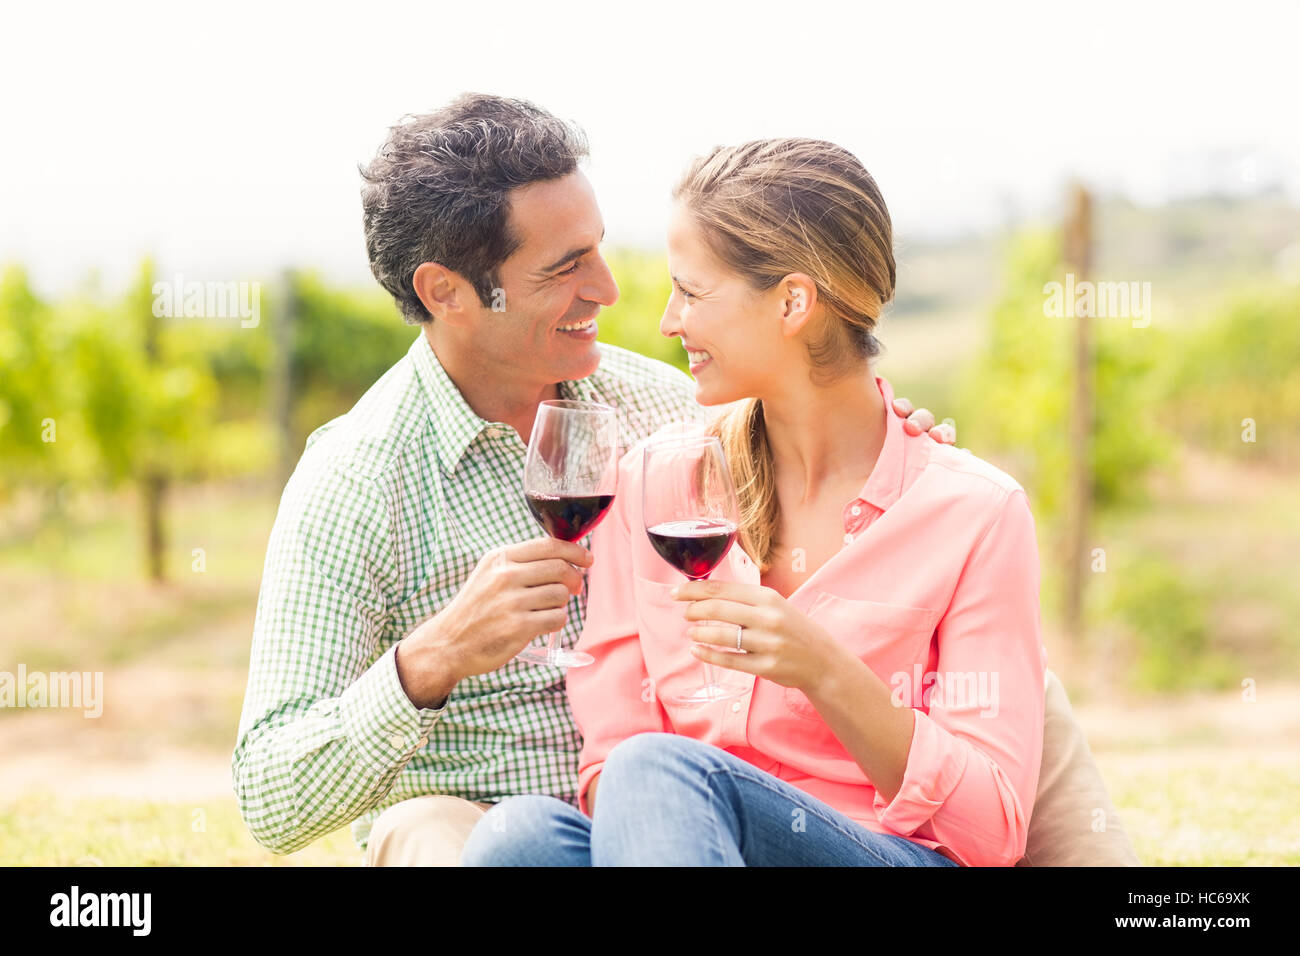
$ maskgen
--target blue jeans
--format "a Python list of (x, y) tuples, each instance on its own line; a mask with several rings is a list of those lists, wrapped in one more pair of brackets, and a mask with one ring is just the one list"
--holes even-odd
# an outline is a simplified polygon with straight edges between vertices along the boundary
[(515, 796), (495, 805), (476, 825), (463, 849), (461, 863), (467, 866), (958, 866), (955, 861), (902, 837), (873, 832), (793, 786), (712, 745), (674, 734), (644, 733), (625, 740), (611, 750), (600, 777), (594, 821), (565, 801), (542, 795)]

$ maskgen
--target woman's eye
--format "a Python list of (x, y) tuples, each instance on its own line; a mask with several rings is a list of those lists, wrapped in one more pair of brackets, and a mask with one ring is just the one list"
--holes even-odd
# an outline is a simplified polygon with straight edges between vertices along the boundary
[(693, 294), (678, 286), (678, 290), (685, 300), (689, 302), (695, 298)]

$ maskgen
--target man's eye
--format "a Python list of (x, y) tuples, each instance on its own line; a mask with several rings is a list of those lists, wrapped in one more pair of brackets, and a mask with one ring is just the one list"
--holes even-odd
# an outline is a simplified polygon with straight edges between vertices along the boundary
[(579, 269), (580, 262), (576, 261), (571, 267), (556, 274), (558, 276), (562, 276), (574, 274)]

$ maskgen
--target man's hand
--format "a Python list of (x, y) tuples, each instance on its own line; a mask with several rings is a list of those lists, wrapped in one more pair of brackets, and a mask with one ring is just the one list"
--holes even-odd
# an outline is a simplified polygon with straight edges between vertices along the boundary
[(494, 671), (515, 657), (533, 638), (560, 630), (567, 621), (569, 598), (581, 592), (583, 576), (575, 567), (590, 568), (592, 554), (579, 544), (546, 538), (493, 549), (482, 558), (454, 599), (400, 642), (396, 655), (398, 675), (404, 691), (417, 708), (439, 707), (460, 678)]
[(893, 408), (896, 414), (905, 419), (904, 429), (907, 434), (918, 435), (926, 431), (934, 441), (947, 444), (955, 444), (956, 436), (955, 426), (947, 423), (936, 424), (933, 414), (925, 408), (914, 410), (911, 402), (905, 398), (896, 398), (893, 402)]

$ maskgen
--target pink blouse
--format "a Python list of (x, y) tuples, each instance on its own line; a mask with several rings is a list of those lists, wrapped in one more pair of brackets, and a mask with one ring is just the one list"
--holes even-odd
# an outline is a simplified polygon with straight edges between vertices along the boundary
[[(1046, 651), (1040, 638), (1038, 558), (1034, 524), (1024, 491), (1010, 476), (964, 451), (904, 432), (900, 418), (888, 410), (886, 438), (876, 464), (859, 495), (842, 509), (845, 545), (787, 599), (849, 648), (890, 687), (895, 703), (916, 710), (903, 784), (892, 800), (885, 800), (800, 691), (740, 672), (719, 670), (723, 678), (751, 689), (739, 699), (688, 709), (667, 702), (674, 692), (702, 682), (702, 663), (689, 653), (683, 614), (687, 605), (667, 593), (686, 579), (654, 553), (642, 525), (641, 444), (622, 459), (615, 505), (593, 536), (586, 623), (578, 646), (596, 658), (595, 664), (567, 672), (568, 695), (584, 740), (578, 785), (584, 812), (588, 787), (616, 743), (639, 732), (674, 732), (713, 744), (814, 796), (872, 831), (903, 836), (969, 866), (1012, 865), (1023, 856), (1039, 771), (1043, 736)], [(710, 577), (760, 585), (758, 568), (737, 543)], [(888, 381), (875, 379), (888, 409), (894, 395)]]

